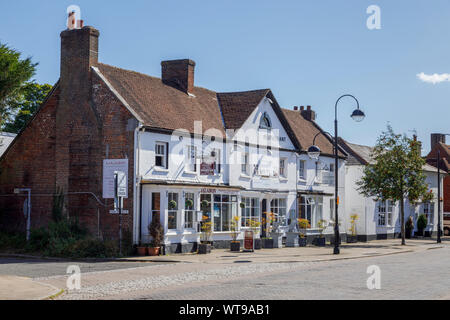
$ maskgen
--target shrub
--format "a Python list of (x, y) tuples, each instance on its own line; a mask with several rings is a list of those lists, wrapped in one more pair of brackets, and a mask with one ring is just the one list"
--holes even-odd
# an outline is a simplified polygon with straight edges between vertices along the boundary
[(17, 234), (5, 233), (0, 233), (0, 249), (4, 250), (19, 249), (23, 249), (26, 245), (26, 239), (25, 235), (21, 233)]
[(427, 220), (426, 216), (424, 214), (420, 214), (422, 215), (419, 215), (417, 222), (417, 226), (418, 230), (424, 230), (426, 227), (428, 223)]
[(149, 232), (153, 239), (153, 246), (156, 247), (160, 247), (160, 245), (163, 240), (164, 231), (160, 222), (159, 218), (154, 218), (148, 227)]

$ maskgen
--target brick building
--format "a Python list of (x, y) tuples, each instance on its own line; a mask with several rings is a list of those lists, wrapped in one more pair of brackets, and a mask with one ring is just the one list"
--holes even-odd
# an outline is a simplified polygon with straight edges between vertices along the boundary
[[(160, 216), (165, 232), (164, 244), (167, 251), (177, 252), (195, 249), (195, 244), (199, 241), (198, 222), (201, 205), (208, 203), (207, 214), (214, 224), (214, 245), (231, 240), (231, 217), (240, 217), (240, 231), (246, 230), (248, 218), (262, 219), (268, 211), (275, 213), (280, 232), (286, 232), (300, 215), (310, 220), (312, 227), (308, 234), (312, 239), (320, 234), (315, 224), (323, 219), (327, 220), (325, 233), (328, 238), (333, 234), (332, 224), (334, 203), (334, 172), (339, 169), (341, 177), (345, 177), (344, 159), (346, 154), (340, 151), (339, 168), (334, 167), (332, 141), (315, 122), (316, 115), (310, 106), (287, 110), (280, 107), (270, 89), (225, 93), (220, 93), (194, 86), (195, 61), (187, 59), (162, 62), (162, 77), (158, 78), (106, 65), (98, 61), (99, 31), (90, 26), (61, 32), (61, 63), (60, 78), (33, 118), (14, 140), (0, 159), (0, 230), (26, 230), (23, 211), (24, 195), (13, 194), (15, 188), (31, 188), (31, 228), (45, 226), (51, 218), (53, 195), (62, 189), (65, 195), (64, 212), (71, 217), (75, 217), (95, 235), (108, 239), (118, 237), (118, 216), (110, 213), (114, 202), (105, 193), (105, 161), (127, 161), (128, 195), (123, 207), (130, 213), (124, 216), (123, 224), (135, 243), (150, 241), (147, 227), (155, 215)], [(316, 144), (322, 151), (320, 159), (309, 159), (306, 151), (317, 135)], [(345, 179), (341, 179), (339, 189), (343, 196)], [(347, 222), (342, 213), (342, 225)]]
[[(441, 174), (443, 175), (450, 172), (450, 145), (447, 146), (445, 136), (447, 135), (441, 134), (431, 134), (431, 152), (427, 155), (426, 160), (429, 164), (436, 166), (438, 154), (438, 150), (440, 150), (440, 156), (441, 160), (439, 166), (442, 171)], [(450, 214), (450, 175), (445, 175), (442, 192), (443, 198), (443, 205), (442, 212)]]

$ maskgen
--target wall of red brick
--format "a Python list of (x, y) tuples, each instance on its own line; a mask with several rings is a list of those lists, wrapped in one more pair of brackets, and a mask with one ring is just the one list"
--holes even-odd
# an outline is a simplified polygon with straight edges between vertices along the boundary
[[(106, 85), (96, 74), (91, 73), (90, 97), (69, 103), (60, 98), (59, 90), (43, 105), (35, 118), (18, 138), (0, 163), (0, 194), (9, 196), (0, 198), (0, 230), (25, 230), (25, 220), (22, 209), (24, 197), (13, 196), (13, 190), (17, 187), (32, 188), (32, 228), (46, 226), (51, 219), (52, 201), (57, 186), (62, 187), (65, 194), (65, 212), (69, 217), (75, 218), (95, 236), (99, 233), (102, 239), (118, 239), (119, 225), (118, 216), (108, 213), (113, 207), (113, 200), (102, 199), (103, 159), (118, 159), (129, 158), (129, 198), (124, 201), (124, 208), (130, 212), (122, 218), (124, 234), (131, 236), (133, 228), (133, 190), (134, 132), (137, 122), (131, 114), (112, 93)], [(100, 203), (88, 192), (95, 194)]]
[(55, 88), (54, 92), (41, 107), (34, 119), (28, 126), (16, 139), (0, 161), (0, 230), (16, 230), (25, 231), (26, 223), (23, 211), (23, 203), (26, 198), (14, 194), (14, 188), (31, 188), (34, 195), (31, 200), (32, 206), (32, 214), (31, 225), (35, 228), (48, 223), (53, 198), (48, 194), (53, 194), (55, 189), (55, 125), (56, 109), (59, 98), (59, 89)]

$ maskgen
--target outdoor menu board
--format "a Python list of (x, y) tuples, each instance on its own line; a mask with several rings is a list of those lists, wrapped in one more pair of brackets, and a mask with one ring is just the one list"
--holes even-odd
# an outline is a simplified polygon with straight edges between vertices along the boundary
[(246, 230), (244, 234), (244, 251), (254, 251), (254, 238), (253, 231)]

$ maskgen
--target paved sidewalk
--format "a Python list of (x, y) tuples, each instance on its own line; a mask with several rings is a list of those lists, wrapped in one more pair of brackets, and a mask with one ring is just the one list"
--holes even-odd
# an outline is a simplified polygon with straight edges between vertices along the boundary
[[(333, 247), (313, 247), (270, 249), (258, 250), (252, 253), (237, 253), (222, 249), (215, 249), (208, 255), (187, 254), (153, 257), (141, 257), (118, 259), (124, 264), (130, 264), (130, 268), (124, 268), (115, 270), (88, 272), (85, 268), (81, 268), (82, 275), (81, 279), (82, 291), (68, 292), (59, 298), (65, 299), (108, 299), (118, 297), (128, 299), (145, 291), (175, 287), (191, 287), (204, 282), (243, 276), (256, 276), (272, 272), (280, 272), (291, 269), (306, 268), (314, 264), (325, 264), (335, 260), (365, 258), (411, 252), (418, 253), (433, 249), (450, 246), (450, 242), (446, 241), (438, 245), (433, 240), (408, 240), (406, 246), (400, 246), (401, 240), (388, 240), (372, 241), (367, 243), (341, 244), (341, 255), (332, 255)], [(55, 294), (66, 288), (67, 275), (60, 275), (33, 279), (7, 276), (0, 276), (0, 299), (42, 299)], [(137, 267), (130, 261), (153, 262), (170, 262), (157, 264), (151, 263), (143, 263), (141, 267)]]
[(395, 239), (391, 240), (378, 240), (365, 243), (360, 242), (352, 244), (343, 243), (341, 246), (341, 252), (338, 256), (333, 254), (333, 247), (329, 246), (325, 247), (316, 247), (312, 246), (292, 248), (263, 249), (252, 252), (232, 252), (227, 249), (216, 249), (212, 250), (211, 254), (203, 255), (199, 255), (194, 253), (184, 254), (177, 254), (153, 257), (149, 256), (124, 258), (120, 260), (127, 261), (177, 262), (190, 263), (221, 264), (245, 262), (260, 263), (283, 262), (314, 262), (358, 258), (424, 250), (431, 248), (442, 247), (446, 243), (438, 244), (432, 240), (423, 240), (407, 239), (406, 246), (401, 246), (401, 239)]
[(41, 300), (56, 294), (60, 292), (61, 290), (49, 284), (37, 282), (30, 278), (11, 276), (4, 276), (0, 275), (0, 300)]

